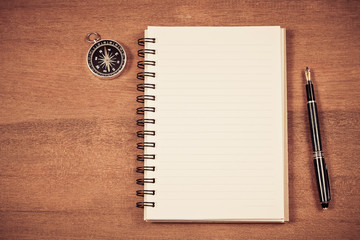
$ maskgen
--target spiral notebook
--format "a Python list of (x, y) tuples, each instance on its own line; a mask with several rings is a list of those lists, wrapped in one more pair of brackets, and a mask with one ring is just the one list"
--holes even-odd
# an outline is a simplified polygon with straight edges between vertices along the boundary
[(144, 59), (138, 62), (138, 67), (143, 70), (136, 75), (141, 82), (137, 87), (142, 93), (137, 98), (139, 105), (136, 112), (140, 115), (137, 125), (144, 127), (137, 134), (140, 139), (137, 148), (143, 150), (136, 158), (144, 164), (136, 169), (142, 175), (136, 182), (145, 187), (136, 193), (142, 198), (136, 206), (144, 209), (144, 220), (153, 222), (288, 222), (287, 134), (285, 29), (274, 26), (270, 27), (148, 27), (143, 38), (139, 40), (139, 45), (144, 46), (137, 54)]

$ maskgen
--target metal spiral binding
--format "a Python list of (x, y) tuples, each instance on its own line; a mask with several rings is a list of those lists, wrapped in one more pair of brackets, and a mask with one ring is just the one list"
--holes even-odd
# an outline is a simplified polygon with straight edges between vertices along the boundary
[(140, 173), (144, 173), (146, 171), (155, 171), (155, 167), (153, 166), (146, 166), (142, 167), (137, 167), (137, 168), (136, 172)]
[(155, 158), (155, 154), (145, 154), (141, 155), (137, 155), (137, 161), (144, 161), (146, 159), (154, 160)]
[(141, 49), (139, 50), (138, 51), (138, 56), (141, 57), (145, 57), (145, 54), (155, 54), (155, 50), (153, 49)]
[(144, 69), (146, 65), (151, 66), (155, 66), (156, 64), (156, 62), (154, 61), (138, 61), (137, 66), (139, 68)]
[(137, 114), (142, 115), (144, 115), (145, 112), (155, 112), (155, 108), (153, 107), (140, 107), (138, 108), (137, 109)]
[(139, 95), (141, 96), (137, 96), (137, 102), (142, 103), (144, 103), (146, 100), (151, 101), (155, 101), (155, 96), (151, 95)]
[(155, 191), (153, 190), (138, 190), (137, 192), (136, 190), (137, 196), (151, 195), (155, 195)]
[[(137, 80), (143, 81), (147, 78), (155, 78), (155, 72), (142, 71), (137, 74)], [(145, 92), (145, 89), (155, 89), (156, 85), (153, 83), (141, 83), (136, 85), (139, 92)], [(145, 103), (145, 101), (155, 101), (155, 95), (150, 95), (145, 94), (137, 96), (137, 102), (141, 103)], [(155, 148), (155, 142), (147, 142), (144, 141), (137, 143), (137, 149), (144, 150), (147, 148)], [(155, 119), (147, 118), (137, 119), (137, 125), (143, 127), (148, 124), (155, 124)], [(137, 67), (141, 69), (145, 69), (145, 66), (155, 66), (157, 62), (153, 61), (143, 60), (145, 61), (138, 61)], [(145, 115), (146, 112), (155, 112), (155, 107), (140, 107), (135, 111), (139, 115)], [(138, 50), (138, 56), (143, 58), (149, 54), (156, 54), (156, 51), (153, 49), (144, 49), (146, 48)], [(155, 136), (155, 131), (149, 130), (143, 130), (137, 132), (137, 137), (141, 138), (145, 138), (145, 136)], [(140, 178), (136, 180), (136, 184), (141, 185), (155, 183), (155, 178)], [(137, 161), (155, 160), (155, 154), (142, 154), (137, 156)], [(138, 190), (136, 193), (137, 196), (143, 197), (146, 195), (155, 195), (155, 190), (149, 190), (145, 189), (143, 190)], [(141, 173), (145, 173), (145, 171), (155, 171), (155, 166), (144, 166), (140, 167), (137, 167), (136, 172)], [(156, 42), (155, 38), (142, 38), (137, 41), (140, 46), (145, 46), (145, 43), (154, 43)], [(155, 207), (155, 202), (137, 202), (136, 206), (139, 208), (150, 207)]]
[(146, 76), (147, 77), (151, 77), (155, 78), (155, 73), (153, 72), (140, 72), (138, 73), (137, 74), (137, 79), (140, 80), (144, 80)]
[(136, 207), (140, 208), (149, 207), (155, 207), (155, 203), (153, 202), (137, 202)]
[(142, 46), (146, 46), (145, 45), (146, 42), (151, 43), (155, 43), (155, 41), (156, 43), (155, 38), (142, 38), (138, 39), (138, 45)]
[(137, 136), (141, 138), (144, 138), (145, 135), (154, 136), (155, 136), (155, 131), (151, 131), (145, 130), (143, 131), (139, 131), (137, 132)]
[(140, 126), (145, 126), (145, 124), (155, 124), (155, 119), (138, 119), (137, 121), (137, 125)]
[(145, 91), (145, 88), (154, 89), (155, 89), (155, 84), (138, 84), (137, 86), (137, 90), (143, 92)]

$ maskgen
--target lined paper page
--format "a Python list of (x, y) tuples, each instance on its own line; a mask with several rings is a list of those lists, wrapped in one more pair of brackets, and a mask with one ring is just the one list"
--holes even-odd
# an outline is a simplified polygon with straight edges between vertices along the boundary
[(156, 172), (146, 172), (145, 177), (157, 179), (155, 184), (146, 184), (145, 189), (156, 190), (155, 196), (145, 196), (145, 201), (155, 201), (155, 208), (145, 208), (145, 220), (209, 220), (280, 221), (284, 219), (284, 125), (282, 107), (283, 102), (281, 38), (281, 31), (279, 27), (149, 27), (145, 36), (156, 38), (156, 43), (147, 43), (146, 48), (157, 50), (155, 55), (147, 55), (146, 60), (156, 61), (156, 66), (147, 66), (146, 71), (157, 73), (155, 78), (147, 78), (145, 82), (156, 84), (156, 89), (147, 89), (145, 94), (157, 96), (155, 101), (147, 101), (145, 105), (157, 108), (154, 113), (146, 113), (145, 117), (155, 119), (157, 123), (144, 126), (146, 130), (156, 130), (156, 136), (146, 136), (145, 141), (156, 143), (156, 148), (147, 148), (144, 152), (156, 154), (156, 159), (146, 161), (145, 166), (156, 166)]

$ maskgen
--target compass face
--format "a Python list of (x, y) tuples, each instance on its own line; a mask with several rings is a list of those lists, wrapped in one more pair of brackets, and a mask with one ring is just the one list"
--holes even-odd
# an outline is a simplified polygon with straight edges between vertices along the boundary
[(126, 63), (126, 55), (124, 50), (122, 46), (118, 42), (111, 40), (102, 40), (97, 42), (92, 46), (88, 52), (87, 57), (87, 62), (88, 66), (92, 73), (99, 77), (104, 78), (110, 79), (118, 76), (118, 75), (123, 69)]

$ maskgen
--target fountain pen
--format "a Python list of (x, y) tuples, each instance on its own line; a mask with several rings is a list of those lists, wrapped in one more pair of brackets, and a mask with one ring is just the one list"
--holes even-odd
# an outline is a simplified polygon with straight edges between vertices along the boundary
[(315, 100), (314, 90), (313, 85), (310, 74), (310, 69), (306, 66), (305, 74), (306, 82), (307, 104), (308, 111), (309, 117), (310, 130), (312, 139), (312, 144), (314, 157), (314, 161), (316, 180), (320, 198), (320, 202), (323, 209), (327, 209), (329, 205), (331, 198), (331, 194), (330, 185), (327, 167), (322, 152), (322, 148), (321, 141), (319, 124), (317, 110), (317, 106)]

